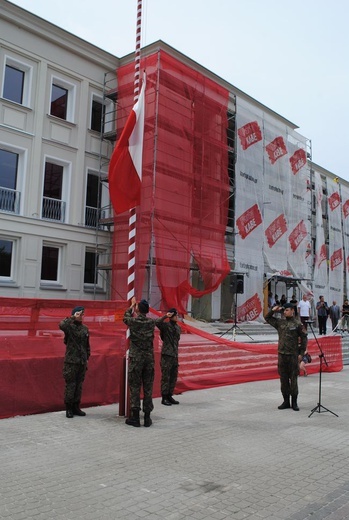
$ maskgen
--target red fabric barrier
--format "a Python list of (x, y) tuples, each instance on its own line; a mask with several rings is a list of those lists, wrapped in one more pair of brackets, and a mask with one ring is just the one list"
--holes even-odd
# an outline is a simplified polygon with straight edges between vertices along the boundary
[[(59, 300), (14, 299), (0, 298), (0, 418), (36, 413), (56, 411), (64, 408), (63, 401), (64, 383), (62, 372), (65, 349), (63, 334), (58, 328), (58, 322), (70, 313), (72, 308), (78, 303)], [(277, 378), (277, 344), (248, 344), (235, 342), (200, 331), (188, 325), (181, 324), (182, 330), (179, 353), (179, 376), (176, 392)], [(86, 310), (84, 321), (90, 329), (92, 351), (83, 391), (82, 407), (118, 403), (121, 373), (126, 349), (126, 328), (121, 319), (128, 304), (118, 301), (83, 302)], [(326, 336), (318, 339), (328, 364), (323, 366), (324, 371), (339, 371), (343, 369), (341, 336)], [(154, 343), (156, 366), (154, 389), (154, 397), (160, 396), (160, 344), (157, 332)], [(320, 351), (315, 339), (310, 339), (308, 345), (313, 361), (306, 367), (309, 374), (318, 372)], [(151, 316), (160, 315), (157, 311), (152, 310)]]

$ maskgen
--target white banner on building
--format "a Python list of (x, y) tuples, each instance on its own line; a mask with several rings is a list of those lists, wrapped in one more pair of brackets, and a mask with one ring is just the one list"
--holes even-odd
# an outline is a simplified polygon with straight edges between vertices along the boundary
[(323, 212), (326, 211), (323, 194), (323, 186), (321, 177), (319, 171), (314, 171), (314, 181), (315, 189), (314, 193), (315, 201), (315, 222), (316, 228), (315, 233), (316, 249), (315, 253), (314, 276), (314, 300), (317, 302), (322, 294), (328, 302), (328, 262), (327, 247), (325, 241), (325, 234), (323, 216)]
[(235, 209), (235, 271), (246, 273), (244, 288), (244, 294), (239, 296), (237, 304), (237, 317), (239, 321), (251, 321), (263, 318), (263, 285), (264, 265), (262, 249), (263, 243), (262, 209), (263, 201), (263, 151), (262, 118), (251, 111), (246, 103), (238, 98), (237, 103), (237, 148)]
[[(342, 215), (343, 237), (344, 255), (345, 285), (345, 289), (344, 293), (343, 298), (348, 298), (349, 278), (349, 187), (341, 185), (340, 188), (341, 192), (342, 206)], [(341, 306), (342, 302), (336, 302)]]
[(343, 297), (343, 282), (344, 260), (343, 249), (342, 226), (342, 208), (339, 184), (333, 180), (327, 178), (328, 208), (329, 244), (329, 291), (328, 295), (330, 303), (334, 300), (338, 301), (342, 301)]

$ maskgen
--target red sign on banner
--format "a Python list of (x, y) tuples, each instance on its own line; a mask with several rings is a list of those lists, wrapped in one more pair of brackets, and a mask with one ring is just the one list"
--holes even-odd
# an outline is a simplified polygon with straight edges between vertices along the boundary
[(346, 200), (343, 205), (343, 212), (344, 218), (347, 218), (349, 214), (349, 200)]
[(287, 153), (286, 145), (282, 136), (278, 136), (280, 137), (277, 137), (265, 147), (268, 154), (271, 164), (274, 164), (276, 161)]
[(337, 192), (333, 192), (329, 198), (328, 196), (328, 203), (331, 211), (334, 211), (340, 204), (340, 196), (338, 190)]
[(252, 122), (248, 123), (238, 129), (238, 134), (240, 139), (241, 145), (243, 150), (245, 150), (252, 145), (262, 140), (262, 133), (257, 121)]
[(316, 262), (318, 269), (322, 263), (322, 262), (327, 260), (327, 251), (326, 244), (322, 244), (322, 245), (317, 255)]
[(238, 321), (252, 321), (258, 318), (262, 311), (262, 306), (261, 301), (257, 293), (250, 298), (246, 301), (240, 306), (238, 307), (237, 312), (237, 317)]
[(283, 214), (282, 214), (274, 220), (269, 226), (266, 230), (265, 233), (269, 247), (272, 248), (275, 244), (287, 230), (287, 224), (285, 218)]
[(330, 259), (330, 266), (332, 272), (338, 265), (340, 265), (343, 261), (343, 253), (342, 248), (340, 248), (333, 253)]
[(307, 160), (305, 151), (303, 149), (299, 149), (295, 151), (295, 152), (289, 159), (291, 166), (293, 174), (297, 174), (302, 167), (305, 166)]
[(240, 235), (243, 240), (257, 227), (262, 223), (262, 217), (257, 203), (247, 210), (236, 220), (236, 224)]
[(293, 230), (290, 234), (289, 236), (289, 240), (291, 248), (291, 249), (294, 253), (300, 244), (307, 235), (307, 230), (304, 222), (303, 220), (299, 222), (299, 223)]

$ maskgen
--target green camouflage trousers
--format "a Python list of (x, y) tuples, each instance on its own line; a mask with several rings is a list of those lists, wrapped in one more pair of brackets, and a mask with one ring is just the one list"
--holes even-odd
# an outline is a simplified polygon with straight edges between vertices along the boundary
[(280, 378), (281, 388), (281, 392), (284, 397), (290, 397), (288, 396), (298, 397), (298, 378), (299, 370), (298, 355), (292, 355), (278, 354), (278, 371)]
[(65, 388), (64, 399), (66, 406), (72, 406), (75, 404), (79, 404), (81, 400), (82, 390), (82, 385), (85, 378), (86, 371), (87, 369), (87, 365), (67, 363), (64, 363), (63, 370), (63, 375), (66, 384)]
[(176, 385), (178, 374), (178, 361), (177, 357), (162, 354), (161, 359), (161, 370), (162, 374), (161, 383), (161, 393), (163, 396), (168, 395), (172, 395), (174, 391)]
[(154, 374), (155, 371), (154, 366), (155, 365), (153, 352), (141, 351), (129, 358), (128, 375), (128, 381), (130, 396), (130, 405), (131, 409), (141, 410), (140, 401), (141, 387), (143, 387), (143, 412), (151, 412), (153, 408), (152, 394), (153, 390)]

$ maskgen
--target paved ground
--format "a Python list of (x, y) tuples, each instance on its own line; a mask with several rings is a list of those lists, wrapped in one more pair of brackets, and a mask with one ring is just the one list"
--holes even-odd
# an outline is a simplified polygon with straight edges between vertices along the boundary
[(278, 380), (244, 384), (207, 390), (188, 392), (180, 396), (180, 406), (165, 407), (156, 399), (152, 428), (135, 428), (124, 425), (124, 418), (117, 417), (117, 405), (91, 408), (85, 418), (66, 419), (62, 412), (0, 420), (0, 518), (11, 520), (185, 520), (263, 519), (274, 520), (343, 520), (349, 518), (349, 436), (348, 383), (349, 366), (339, 373), (322, 375), (322, 404), (340, 417), (326, 412), (309, 415), (318, 402), (319, 375), (300, 378), (300, 412), (276, 409), (281, 402)]

